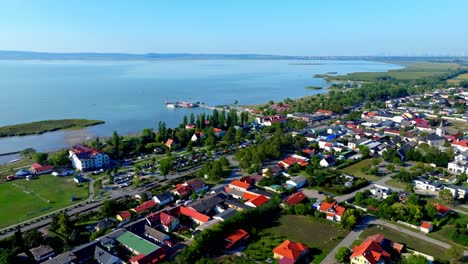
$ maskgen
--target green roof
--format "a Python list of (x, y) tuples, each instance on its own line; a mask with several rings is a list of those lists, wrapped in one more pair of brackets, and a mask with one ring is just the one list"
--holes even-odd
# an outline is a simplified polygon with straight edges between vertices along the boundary
[(143, 254), (146, 255), (160, 248), (156, 245), (130, 232), (126, 232), (117, 238), (118, 242), (139, 253), (139, 254)]

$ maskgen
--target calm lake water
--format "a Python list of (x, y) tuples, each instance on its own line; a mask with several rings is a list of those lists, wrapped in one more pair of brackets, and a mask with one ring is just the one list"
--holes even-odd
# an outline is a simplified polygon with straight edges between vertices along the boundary
[[(164, 99), (173, 100), (199, 101), (211, 105), (232, 104), (236, 99), (240, 105), (265, 103), (271, 100), (281, 100), (287, 97), (294, 98), (313, 94), (326, 92), (326, 90), (306, 90), (305, 86), (326, 86), (326, 81), (312, 76), (329, 72), (344, 74), (352, 72), (384, 71), (401, 68), (401, 66), (367, 61), (297, 61), (275, 60), (162, 60), (158, 61), (0, 61), (0, 126), (48, 119), (81, 118), (105, 120), (106, 124), (77, 131), (61, 131), (35, 136), (4, 138), (0, 139), (0, 153), (20, 150), (31, 146), (40, 151), (50, 151), (66, 147), (81, 140), (97, 136), (109, 136), (115, 129), (121, 134), (140, 132), (143, 128), (156, 127), (158, 121), (164, 121), (170, 126), (175, 126), (181, 122), (184, 115), (189, 115), (191, 111), (196, 114), (207, 110), (199, 109), (167, 109), (164, 104)], [(12, 157), (0, 157), (0, 161), (11, 160)]]

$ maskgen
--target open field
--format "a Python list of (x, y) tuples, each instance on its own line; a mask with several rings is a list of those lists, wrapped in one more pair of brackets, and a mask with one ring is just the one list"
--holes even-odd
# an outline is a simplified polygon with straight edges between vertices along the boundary
[[(36, 179), (29, 181), (21, 179), (0, 184), (0, 193), (2, 194), (0, 198), (0, 228), (2, 228), (16, 223), (22, 221), (42, 215), (51, 211), (59, 209), (86, 199), (89, 195), (89, 190), (87, 182), (79, 187), (77, 187), (72, 177), (57, 177), (50, 175), (43, 175)], [(72, 195), (76, 197), (77, 201), (71, 202)]]
[(370, 181), (374, 181), (379, 179), (379, 177), (374, 175), (370, 175), (366, 174), (361, 171), (362, 168), (368, 168), (372, 166), (372, 159), (366, 159), (343, 169), (341, 171), (345, 174), (354, 175), (352, 176), (360, 177), (364, 178)]
[(399, 188), (404, 189), (406, 188), (406, 184), (404, 183), (398, 182), (398, 180), (392, 179), (389, 180), (384, 183), (389, 186)]
[(448, 80), (449, 83), (452, 83), (457, 84), (462, 81), (468, 81), (468, 73), (464, 73), (466, 74), (461, 74), (455, 77)]
[(385, 227), (370, 226), (370, 227), (363, 231), (360, 236), (360, 240), (364, 240), (366, 238), (371, 235), (380, 234), (384, 235), (387, 238), (395, 242), (403, 243), (408, 248), (430, 255), (442, 260), (447, 260), (447, 257), (445, 253), (447, 250), (431, 243), (424, 241), (404, 233), (399, 232), (396, 230)]
[(244, 253), (251, 256), (254, 254), (258, 256), (257, 260), (264, 260), (273, 255), (271, 250), (287, 239), (297, 242), (301, 242), (307, 245), (311, 248), (312, 254), (314, 256), (313, 263), (320, 263), (333, 248), (338, 244), (340, 240), (348, 234), (348, 231), (342, 229), (336, 224), (328, 221), (324, 219), (320, 219), (313, 217), (294, 215), (284, 215), (279, 220), (277, 226), (263, 230), (261, 234), (262, 238), (248, 247), (248, 248)]
[(49, 120), (13, 125), (0, 127), (0, 137), (19, 136), (38, 134), (65, 129), (78, 129), (86, 127), (105, 123), (103, 121), (97, 120), (75, 119), (65, 119), (61, 120)]
[(405, 62), (399, 61), (392, 63), (401, 64), (408, 67), (403, 69), (397, 70), (393, 70), (386, 72), (371, 72), (351, 73), (346, 75), (336, 76), (327, 76), (327, 80), (342, 81), (348, 81), (346, 80), (355, 81), (375, 81), (379, 79), (388, 78), (388, 77), (397, 79), (402, 80), (414, 80), (423, 78), (434, 77), (440, 75), (446, 74), (464, 66), (456, 63), (423, 62)]
[(460, 121), (458, 121), (450, 120), (450, 125), (447, 127), (449, 127), (462, 130), (464, 131), (468, 131), (468, 122)]

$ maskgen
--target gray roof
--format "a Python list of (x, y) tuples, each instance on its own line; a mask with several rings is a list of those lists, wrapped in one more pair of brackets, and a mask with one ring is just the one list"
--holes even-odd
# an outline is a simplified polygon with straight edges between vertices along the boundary
[[(114, 264), (115, 262), (113, 261), (115, 256), (111, 254), (105, 250), (97, 246), (96, 245), (94, 255), (94, 259), (98, 261), (98, 263), (107, 264)], [(112, 261), (114, 262), (111, 262)]]
[(245, 192), (232, 188), (231, 189), (229, 192), (230, 194), (235, 196), (242, 197), (244, 193)]
[(171, 192), (167, 191), (166, 192), (159, 194), (155, 195), (158, 199), (159, 201), (163, 201), (168, 200), (172, 198), (173, 198), (173, 194)]
[(41, 245), (35, 248), (30, 249), (31, 254), (33, 255), (35, 259), (39, 259), (42, 258), (42, 257), (54, 252), (53, 248), (48, 245)]
[(299, 175), (301, 176), (297, 176), (291, 179), (290, 181), (294, 182), (294, 183), (298, 184), (307, 180), (305, 176)]
[(167, 234), (166, 234), (160, 231), (148, 226), (145, 226), (145, 233), (146, 235), (151, 237), (160, 242), (162, 242), (170, 238), (169, 237)]
[(226, 220), (234, 216), (237, 212), (236, 210), (232, 208), (229, 208), (219, 214), (213, 217), (219, 219)]
[(227, 197), (227, 195), (226, 194), (221, 192), (213, 195), (211, 195), (196, 201), (190, 204), (191, 208), (198, 212), (203, 213), (209, 212), (212, 208), (219, 204), (224, 202)]
[(62, 264), (81, 263), (85, 262), (89, 260), (93, 257), (96, 245), (100, 242), (98, 241), (93, 241), (91, 242), (86, 244), (78, 247), (72, 250), (59, 255), (51, 259), (44, 262), (42, 263), (47, 264)]
[(229, 205), (230, 205), (246, 210), (251, 209), (251, 207), (246, 205), (243, 203), (242, 203), (235, 199), (229, 199), (225, 200), (225, 203)]

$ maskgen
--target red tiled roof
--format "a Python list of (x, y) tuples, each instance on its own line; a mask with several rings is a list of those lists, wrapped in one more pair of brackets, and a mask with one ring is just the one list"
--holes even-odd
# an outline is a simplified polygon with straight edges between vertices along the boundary
[(436, 208), (437, 213), (444, 215), (444, 214), (448, 213), (451, 209), (445, 206), (438, 204), (440, 203), (435, 203), (437, 204), (434, 204)]
[(295, 205), (301, 202), (305, 199), (307, 198), (304, 194), (303, 192), (297, 192), (288, 197), (288, 198), (284, 201), (290, 205)]
[(132, 210), (136, 212), (137, 213), (141, 213), (154, 207), (158, 205), (157, 204), (154, 200), (149, 200), (134, 208)]
[(324, 212), (328, 211), (328, 210), (333, 208), (336, 204), (336, 202), (331, 203), (323, 202), (322, 202), (319, 208), (319, 211)]
[(249, 193), (251, 192), (245, 192), (244, 194), (243, 192), (242, 198), (246, 199), (247, 200), (251, 200), (256, 198), (260, 195)]
[(168, 148), (170, 148), (174, 141), (173, 139), (168, 139), (165, 144)]
[(459, 146), (462, 147), (468, 148), (468, 140), (455, 140), (457, 141), (453, 141), (452, 144), (453, 145)]
[(54, 166), (50, 165), (42, 166), (42, 165), (38, 163), (34, 163), (31, 167), (31, 169), (35, 171), (35, 172), (39, 172), (46, 171), (54, 169)]
[(195, 125), (193, 124), (188, 124), (184, 127), (187, 129), (194, 129), (195, 127)]
[(241, 177), (240, 181), (246, 183), (251, 184), (253, 183), (253, 179), (252, 181), (251, 177), (246, 176), (242, 178)]
[(179, 206), (180, 214), (187, 216), (196, 220), (204, 223), (209, 221), (210, 217), (206, 215), (200, 213), (196, 211), (189, 208), (183, 207), (185, 206)]
[(336, 214), (336, 215), (341, 216), (343, 215), (346, 209), (347, 208), (345, 208), (341, 206), (336, 206), (334, 210), (335, 210)]
[(383, 259), (388, 259), (390, 256), (390, 254), (384, 250), (382, 248), (379, 244), (379, 243), (372, 239), (366, 239), (361, 245), (354, 247), (354, 249), (350, 259), (361, 256), (365, 258), (370, 264), (375, 264), (382, 260)]
[(230, 185), (244, 189), (248, 189), (250, 186), (250, 184), (245, 182), (243, 182), (239, 180), (234, 180), (228, 184)]
[(259, 195), (259, 196), (255, 198), (248, 201), (248, 202), (252, 203), (255, 207), (258, 207), (262, 205), (267, 202), (268, 202), (268, 198), (262, 195)]
[(165, 212), (161, 212), (160, 217), (161, 224), (163, 224), (165, 226), (169, 226), (171, 223), (175, 218), (175, 217)]
[(93, 156), (99, 154), (100, 152), (94, 149), (87, 146), (81, 145), (76, 145), (71, 148), (71, 151), (77, 155), (79, 154), (83, 154), (85, 153), (89, 155), (89, 156)]
[(305, 244), (293, 242), (289, 240), (286, 240), (278, 246), (274, 249), (273, 248), (273, 253), (284, 257), (293, 260), (297, 260), (301, 255), (304, 251), (308, 250), (308, 248)]
[(226, 239), (225, 237), (225, 241), (229, 243), (224, 247), (227, 249), (231, 248), (234, 245), (239, 241), (243, 239), (248, 239), (249, 235), (246, 231), (242, 229), (238, 229), (227, 237)]
[(321, 109), (316, 112), (316, 113), (320, 114), (324, 114), (329, 115), (333, 114), (333, 112), (329, 110), (325, 110)]
[(122, 219), (127, 219), (131, 218), (131, 213), (128, 211), (124, 211), (118, 214)]
[(286, 163), (287, 166), (292, 166), (297, 163), (301, 166), (304, 167), (310, 164), (308, 163), (310, 162), (306, 162), (305, 159), (301, 159), (290, 156), (285, 159), (284, 159), (278, 163), (278, 166), (283, 167), (284, 167)]
[(432, 223), (428, 222), (422, 222), (421, 225), (421, 227), (426, 229), (430, 229), (432, 225)]
[(188, 185), (177, 184), (176, 187), (177, 188), (173, 190), (173, 192), (177, 192), (180, 196), (184, 196), (188, 195), (191, 191), (191, 187)]

